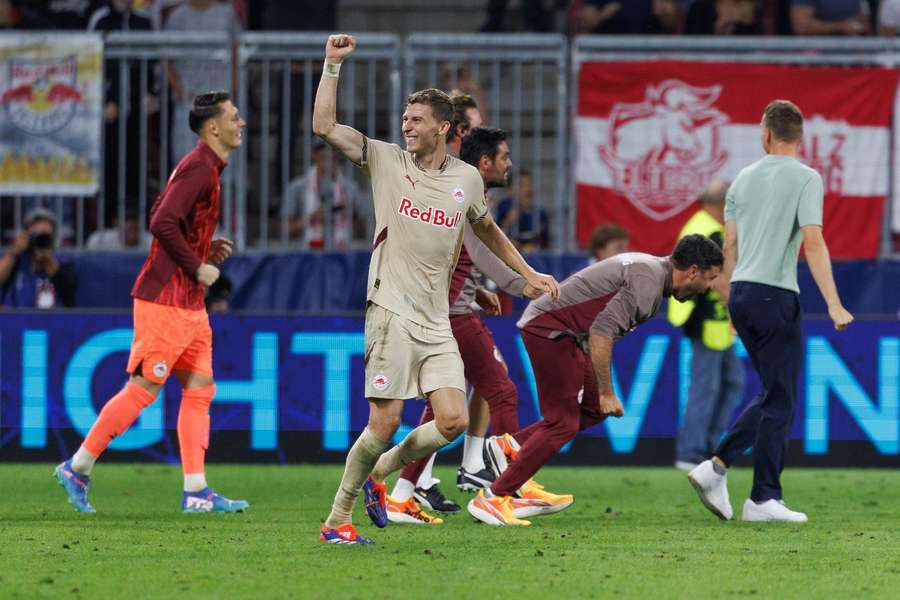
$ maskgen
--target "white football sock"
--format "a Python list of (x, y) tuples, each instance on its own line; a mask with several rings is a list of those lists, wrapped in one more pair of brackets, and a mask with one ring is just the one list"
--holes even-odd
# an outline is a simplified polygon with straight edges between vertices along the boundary
[(416, 460), (426, 457), (452, 441), (447, 439), (442, 435), (434, 421), (430, 421), (412, 430), (400, 443), (381, 455), (371, 472), (372, 477), (377, 481), (383, 481), (390, 475)]
[(193, 474), (184, 473), (184, 491), (189, 492), (198, 492), (204, 490), (208, 485), (205, 477), (205, 473)]
[(413, 496), (414, 492), (414, 487), (413, 483), (401, 477), (397, 481), (391, 494), (391, 498), (399, 502), (404, 502)]
[(97, 459), (98, 458), (91, 454), (81, 445), (74, 455), (71, 460), (72, 469), (77, 473), (90, 476), (93, 467)]
[(485, 468), (483, 457), (485, 438), (466, 435), (464, 447), (464, 452), (462, 466), (468, 473), (477, 473)]
[(468, 433), (464, 435), (463, 446), (463, 462), (468, 454), (469, 454), (472, 437)]
[(436, 457), (436, 453), (433, 453), (428, 461), (416, 483), (416, 488), (427, 489), (431, 488), (434, 483), (432, 472), (434, 463)]

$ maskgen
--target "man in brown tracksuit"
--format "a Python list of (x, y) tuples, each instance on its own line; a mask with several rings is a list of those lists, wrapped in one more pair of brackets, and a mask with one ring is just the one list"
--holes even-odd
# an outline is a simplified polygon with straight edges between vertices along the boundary
[(530, 302), (518, 324), (535, 373), (542, 419), (512, 436), (494, 438), (488, 446), (488, 454), (500, 475), (491, 486), (469, 503), (468, 510), (476, 518), (491, 525), (528, 525), (521, 517), (557, 512), (572, 504), (572, 496), (560, 496), (557, 503), (536, 505), (527, 499), (512, 497), (538, 470), (581, 430), (594, 426), (609, 416), (623, 416), (623, 405), (613, 392), (610, 366), (613, 342), (654, 316), (666, 296), (683, 301), (705, 292), (723, 267), (723, 254), (717, 244), (705, 236), (689, 235), (680, 240), (670, 258), (637, 253), (622, 254), (591, 265), (571, 276), (560, 285), (560, 300), (541, 298)]

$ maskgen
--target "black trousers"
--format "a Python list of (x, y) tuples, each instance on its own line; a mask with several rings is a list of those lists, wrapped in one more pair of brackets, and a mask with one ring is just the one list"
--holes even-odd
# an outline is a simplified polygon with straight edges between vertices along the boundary
[(798, 294), (789, 290), (757, 283), (735, 282), (731, 289), (729, 308), (733, 323), (762, 381), (763, 391), (748, 405), (723, 439), (716, 451), (718, 457), (729, 466), (750, 447), (753, 451), (754, 477), (750, 499), (756, 502), (782, 498), (780, 479), (795, 408), (797, 380), (802, 360), (802, 340), (800, 328), (801, 311)]

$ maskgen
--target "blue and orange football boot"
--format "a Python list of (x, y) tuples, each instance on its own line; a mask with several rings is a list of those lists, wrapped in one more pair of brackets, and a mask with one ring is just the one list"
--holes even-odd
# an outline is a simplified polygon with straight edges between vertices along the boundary
[(242, 512), (249, 508), (249, 503), (243, 500), (232, 500), (220, 495), (208, 487), (198, 492), (183, 492), (182, 509), (184, 513), (203, 513), (214, 512), (225, 513)]
[(386, 482), (378, 483), (370, 475), (363, 485), (364, 500), (366, 512), (372, 521), (377, 527), (382, 528), (386, 527), (389, 521), (388, 519), (386, 505)]
[(58, 482), (65, 490), (68, 497), (68, 501), (74, 508), (76, 512), (95, 513), (96, 511), (90, 503), (88, 499), (88, 492), (90, 485), (90, 477), (76, 472), (72, 469), (71, 458), (56, 467), (53, 473)]
[(370, 539), (366, 538), (358, 534), (355, 528), (352, 524), (347, 523), (335, 528), (330, 528), (323, 524), (320, 533), (319, 540), (330, 544), (352, 544), (367, 545), (375, 543)]

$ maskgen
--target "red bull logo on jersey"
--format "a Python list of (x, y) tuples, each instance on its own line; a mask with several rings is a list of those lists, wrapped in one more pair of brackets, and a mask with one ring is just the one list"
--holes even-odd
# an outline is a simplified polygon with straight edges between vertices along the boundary
[(655, 86), (648, 86), (643, 103), (616, 103), (610, 112), (607, 142), (599, 147), (600, 158), (612, 169), (614, 189), (625, 196), (643, 213), (656, 220), (665, 220), (680, 212), (695, 201), (698, 194), (727, 160), (728, 154), (721, 144), (720, 128), (730, 119), (712, 106), (721, 93), (721, 86), (695, 87), (678, 80), (667, 80)]
[(453, 230), (460, 223), (462, 215), (461, 211), (457, 211), (452, 217), (445, 210), (438, 208), (428, 207), (425, 211), (413, 205), (412, 199), (402, 197), (398, 209), (398, 213), (408, 218), (435, 226)]
[(10, 68), (4, 88), (0, 89), (0, 105), (7, 113), (11, 122), (27, 133), (43, 135), (55, 132), (66, 126), (74, 116), (78, 105), (82, 100), (82, 94), (76, 86), (77, 76), (77, 61), (75, 56), (61, 58), (38, 59), (26, 58), (14, 58), (10, 60)]

